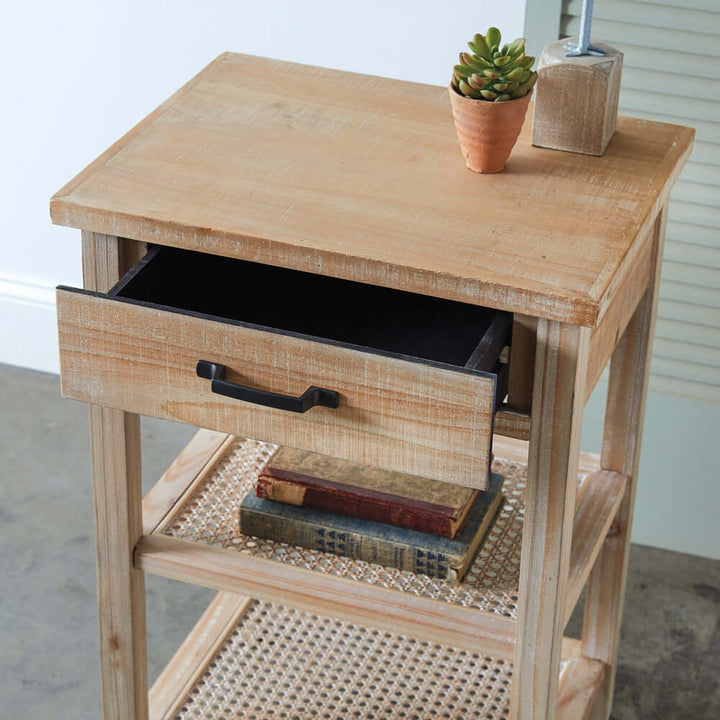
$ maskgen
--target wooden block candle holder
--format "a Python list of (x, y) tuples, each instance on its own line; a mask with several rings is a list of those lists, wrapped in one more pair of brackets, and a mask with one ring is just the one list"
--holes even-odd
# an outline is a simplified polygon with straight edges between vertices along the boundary
[(536, 146), (591, 155), (602, 155), (615, 131), (623, 54), (605, 43), (595, 41), (595, 46), (605, 51), (603, 56), (586, 55), (567, 57), (566, 45), (577, 42), (577, 38), (565, 38), (547, 45), (539, 61), (532, 142)]

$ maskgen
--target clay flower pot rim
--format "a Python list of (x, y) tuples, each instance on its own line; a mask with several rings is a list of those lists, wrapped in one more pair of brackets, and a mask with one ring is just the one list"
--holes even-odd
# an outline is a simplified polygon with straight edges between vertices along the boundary
[(503, 105), (507, 103), (512, 103), (519, 100), (525, 100), (526, 96), (533, 94), (534, 87), (530, 89), (528, 93), (518, 98), (513, 98), (509, 100), (501, 101), (496, 103), (494, 100), (481, 99), (477, 98), (472, 98), (462, 94), (450, 82), (449, 88), (455, 95), (465, 100), (484, 103), (490, 105)]

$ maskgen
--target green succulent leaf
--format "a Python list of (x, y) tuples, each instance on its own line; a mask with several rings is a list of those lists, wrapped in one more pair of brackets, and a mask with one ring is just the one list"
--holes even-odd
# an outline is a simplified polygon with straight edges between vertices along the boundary
[(474, 89), (479, 90), (483, 88), (488, 84), (489, 81), (477, 74), (472, 74), (467, 80), (468, 85)]
[(461, 94), (471, 98), (478, 99), (482, 99), (482, 96), (480, 94), (481, 91), (476, 90), (469, 86), (465, 81), (461, 79), (458, 84), (458, 89)]
[(491, 47), (495, 46), (499, 46), (501, 41), (501, 33), (496, 27), (492, 27), (487, 30), (486, 38), (487, 44)]
[(486, 59), (491, 59), (492, 55), (489, 47), (484, 36), (480, 34), (476, 34), (471, 42), (468, 44), (475, 54)]
[(524, 53), (525, 43), (525, 38), (518, 38), (511, 43), (503, 49), (505, 54), (510, 55), (514, 57)]
[(464, 64), (454, 65), (454, 73), (461, 77), (466, 78), (473, 74), (474, 70), (470, 67)]
[(511, 81), (520, 81), (525, 71), (520, 67), (516, 67), (505, 74), (506, 78)]
[(520, 38), (505, 44), (500, 49), (501, 33), (497, 28), (491, 27), (485, 36), (478, 33), (468, 42), (469, 52), (460, 52), (458, 64), (454, 66), (451, 84), (461, 94), (472, 98), (498, 102), (521, 97), (529, 92), (537, 78), (531, 68), (536, 58), (525, 55), (526, 39)]

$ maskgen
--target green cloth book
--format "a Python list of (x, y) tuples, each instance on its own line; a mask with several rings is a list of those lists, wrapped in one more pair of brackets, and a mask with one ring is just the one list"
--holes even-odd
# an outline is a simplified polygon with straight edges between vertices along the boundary
[(239, 512), (240, 533), (288, 544), (336, 554), (443, 579), (454, 584), (460, 583), (469, 569), (491, 526), (503, 501), (501, 490), (504, 478), (494, 472), (490, 477), (488, 489), (479, 494), (458, 534), (452, 539), (376, 522), (338, 515), (259, 498), (250, 491), (242, 501)]

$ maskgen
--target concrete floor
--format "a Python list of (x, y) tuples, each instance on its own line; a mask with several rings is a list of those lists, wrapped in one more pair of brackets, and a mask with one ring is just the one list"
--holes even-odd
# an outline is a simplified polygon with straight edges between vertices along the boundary
[[(0, 598), (0, 719), (97, 720), (100, 710), (92, 505), (86, 406), (59, 398), (58, 377), (0, 365), (0, 527), (2, 592)], [(617, 720), (681, 719), (714, 720), (720, 717), (720, 562), (633, 545), (613, 718)], [(149, 676), (153, 680), (214, 594), (207, 590), (147, 576)], [(192, 435), (192, 428), (143, 419), (143, 472), (148, 488)], [(569, 633), (578, 636), (582, 618), (578, 611), (570, 622)]]

